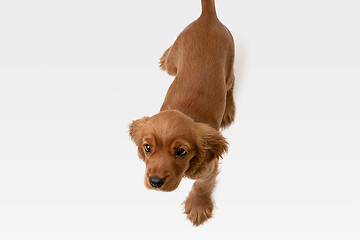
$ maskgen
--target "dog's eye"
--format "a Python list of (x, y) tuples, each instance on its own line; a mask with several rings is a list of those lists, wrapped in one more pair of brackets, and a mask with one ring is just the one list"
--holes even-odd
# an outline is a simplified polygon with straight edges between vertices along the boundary
[(178, 150), (177, 148), (176, 155), (177, 157), (181, 157), (186, 155), (187, 153), (184, 149), (180, 148)]
[(145, 146), (144, 144), (144, 147), (145, 151), (149, 153), (151, 150), (150, 146), (146, 144)]

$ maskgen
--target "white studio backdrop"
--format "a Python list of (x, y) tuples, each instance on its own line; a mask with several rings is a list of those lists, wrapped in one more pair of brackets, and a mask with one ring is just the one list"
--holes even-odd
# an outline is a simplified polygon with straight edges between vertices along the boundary
[(360, 239), (360, 61), (359, 0), (252, 1), (216, 0), (219, 19), (233, 32), (236, 46), (236, 93), (237, 115), (235, 124), (223, 132), (230, 143), (230, 149), (222, 161), (218, 184), (214, 196), (217, 207), (213, 219), (197, 229), (192, 227), (182, 212), (181, 204), (191, 187), (192, 181), (185, 179), (174, 193), (164, 193), (147, 190), (143, 185), (144, 164), (137, 157), (136, 148), (127, 135), (127, 126), (132, 120), (157, 113), (172, 79), (157, 67), (158, 59), (186, 25), (197, 18), (200, 12), (200, 0), (114, 1), (15, 1), (2, 0), (0, 4), (0, 240), (21, 239), (217, 239), (229, 236), (234, 239)]

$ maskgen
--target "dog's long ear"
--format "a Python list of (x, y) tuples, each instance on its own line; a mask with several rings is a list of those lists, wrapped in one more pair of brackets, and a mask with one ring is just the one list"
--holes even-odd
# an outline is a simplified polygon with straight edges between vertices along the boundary
[(142, 144), (143, 132), (142, 134), (144, 125), (149, 119), (149, 117), (145, 117), (140, 119), (139, 119), (132, 122), (129, 126), (129, 135), (131, 139), (138, 147), (138, 153), (139, 157), (143, 160), (145, 160), (145, 155), (142, 148), (143, 148)]
[(197, 125), (196, 127), (197, 145), (198, 152), (190, 162), (190, 166), (186, 173), (191, 177), (195, 178), (204, 174), (204, 171), (208, 170), (208, 164), (213, 161), (217, 161), (226, 152), (228, 147), (228, 143), (221, 133), (213, 128), (206, 124), (200, 123), (196, 123)]

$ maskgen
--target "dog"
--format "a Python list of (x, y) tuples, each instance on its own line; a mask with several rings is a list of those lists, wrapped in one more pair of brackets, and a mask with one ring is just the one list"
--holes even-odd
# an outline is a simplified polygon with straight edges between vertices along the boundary
[(194, 226), (198, 226), (211, 218), (214, 206), (212, 198), (212, 194), (219, 171), (218, 166), (219, 159), (228, 150), (228, 143), (219, 130), (227, 127), (234, 121), (235, 113), (235, 106), (233, 94), (235, 77), (234, 76), (234, 41), (230, 32), (217, 18), (214, 0), (201, 0), (202, 12), (199, 18), (184, 29), (173, 44), (164, 53), (160, 59), (160, 68), (175, 77), (167, 92), (165, 99), (159, 113), (151, 117), (146, 117), (133, 121), (129, 126), (129, 135), (138, 148), (138, 155), (146, 163), (145, 180), (145, 188), (166, 191), (173, 191), (178, 187), (183, 177), (195, 180), (192, 189), (184, 202), (185, 213)]

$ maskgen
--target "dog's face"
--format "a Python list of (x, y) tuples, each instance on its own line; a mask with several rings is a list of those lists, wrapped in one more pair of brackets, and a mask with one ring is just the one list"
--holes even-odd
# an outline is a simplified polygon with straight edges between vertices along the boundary
[(206, 172), (207, 166), (210, 162), (215, 161), (227, 150), (227, 142), (220, 132), (203, 123), (196, 123), (189, 117), (178, 111), (171, 110), (161, 112), (151, 117), (146, 117), (132, 122), (129, 133), (131, 138), (138, 147), (138, 155), (146, 163), (145, 180), (145, 186), (150, 189), (155, 189), (165, 191), (172, 191), (176, 189), (184, 176), (195, 179), (199, 177)]

